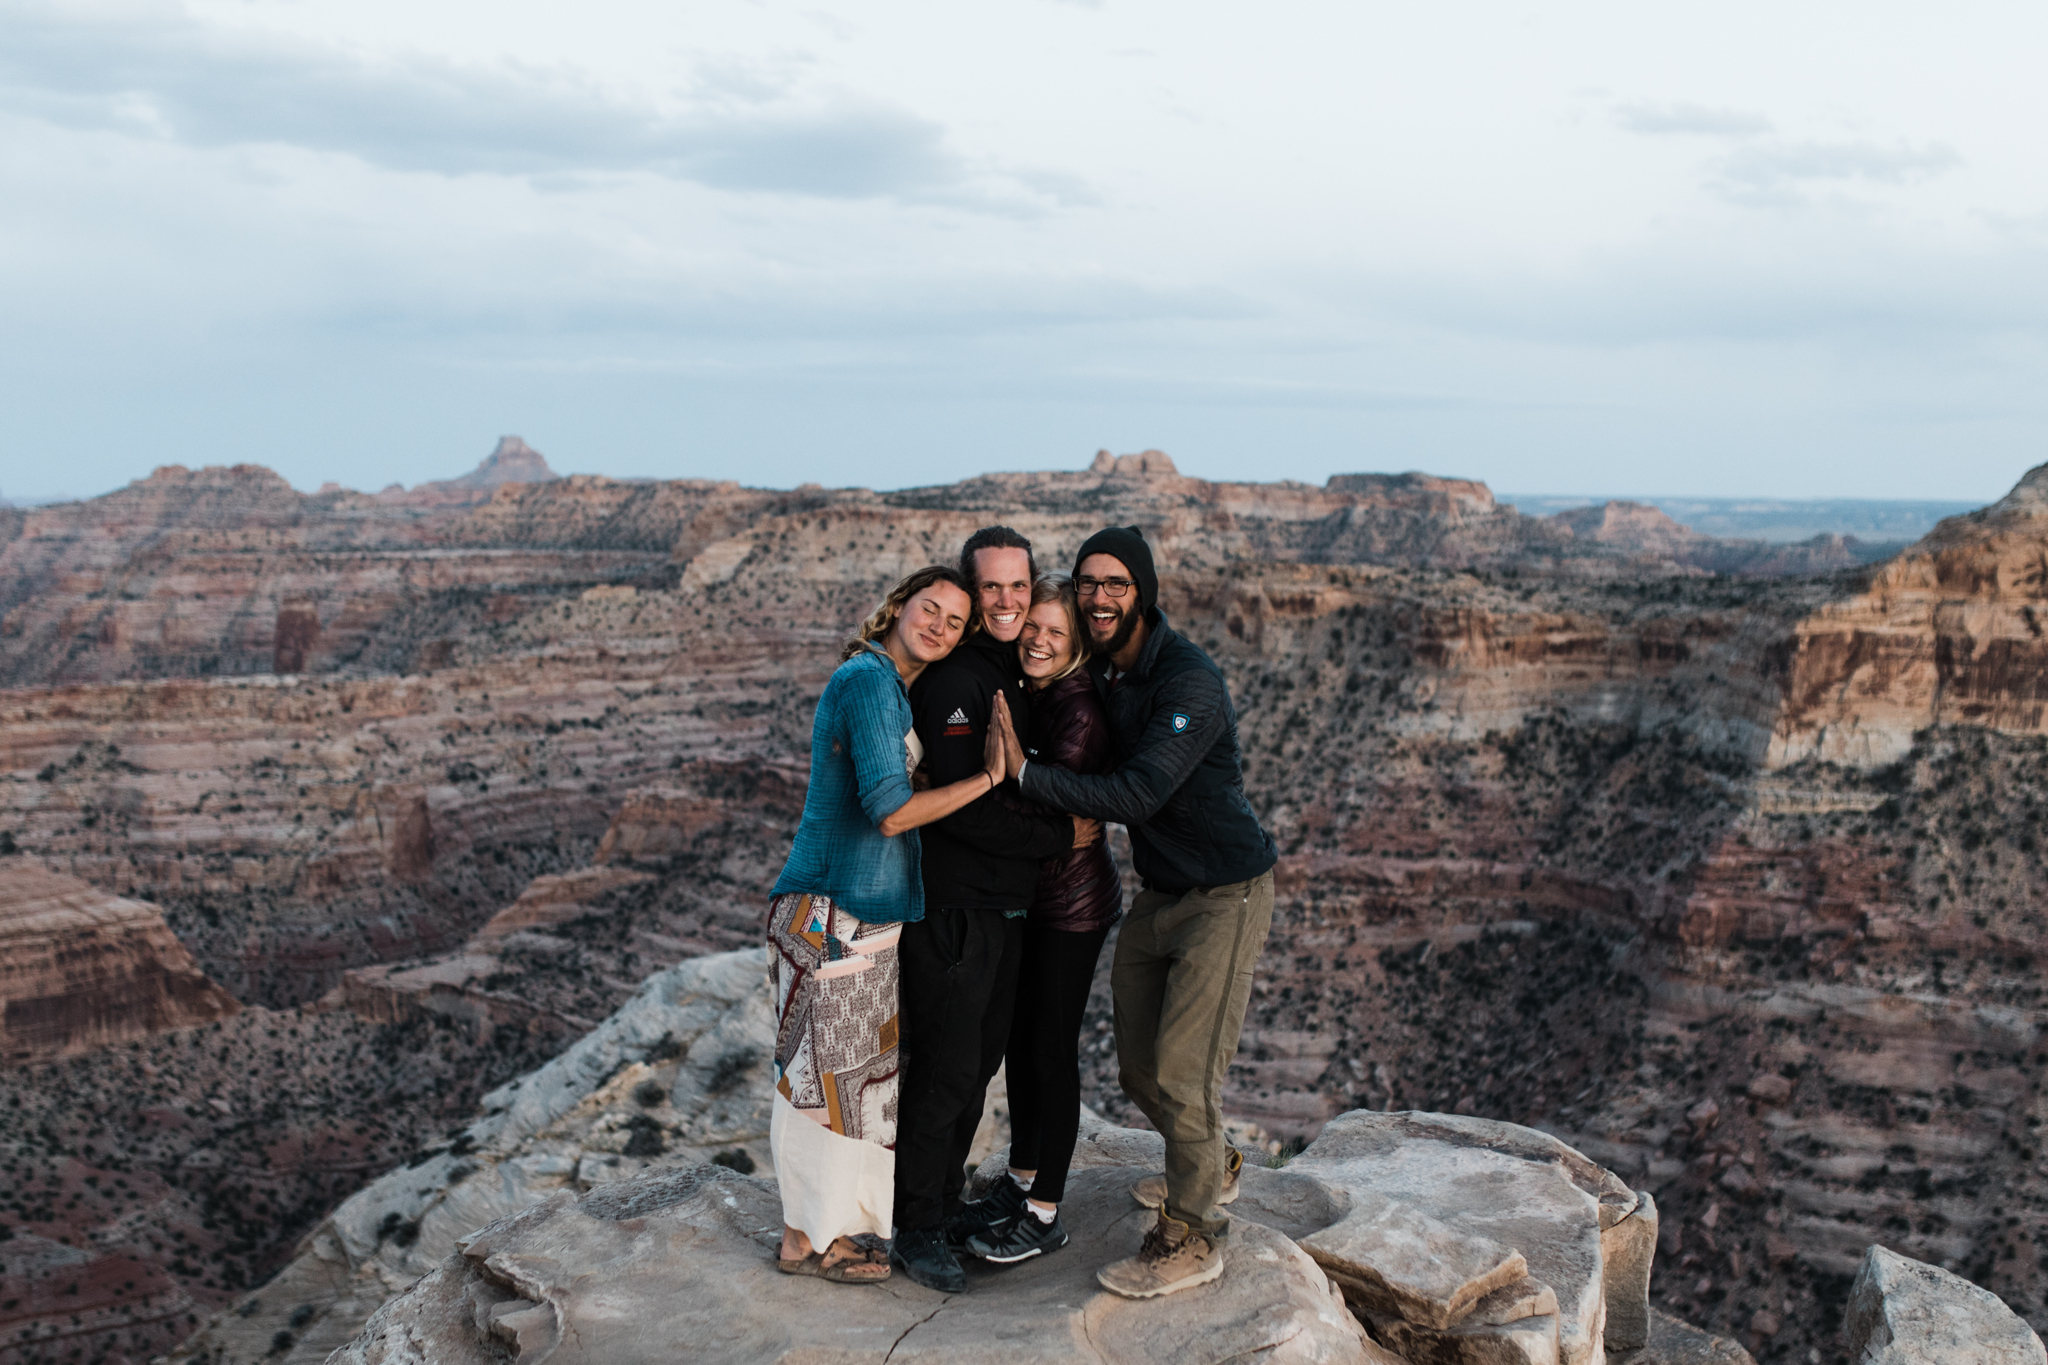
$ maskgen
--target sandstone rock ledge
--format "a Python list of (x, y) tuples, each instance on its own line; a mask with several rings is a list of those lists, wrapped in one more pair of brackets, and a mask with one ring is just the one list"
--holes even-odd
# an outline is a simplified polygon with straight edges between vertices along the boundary
[(627, 1004), (553, 1061), (483, 1097), (483, 1115), (450, 1139), (356, 1192), (308, 1235), (295, 1258), (276, 1277), (195, 1333), (169, 1359), (199, 1365), (313, 1365), (358, 1336), (370, 1316), (436, 1270), (466, 1236), (487, 1225), (503, 1226), (538, 1205), (657, 1169), (689, 1168), (739, 1150), (750, 1164), (767, 1165), (774, 1020), (765, 982), (766, 952), (756, 949), (692, 959), (650, 977)]
[[(843, 1287), (779, 1275), (770, 1261), (781, 1224), (774, 1182), (714, 1166), (647, 1171), (579, 1195), (567, 1191), (472, 1234), (415, 1288), (384, 1306), (329, 1365), (455, 1365), (667, 1361), (833, 1361), (1365, 1362), (1376, 1365), (1595, 1365), (1607, 1358), (1639, 1365), (1748, 1365), (1741, 1349), (1648, 1312), (1648, 1268), (1655, 1240), (1654, 1205), (1555, 1138), (1510, 1124), (1435, 1114), (1354, 1112), (1336, 1120), (1285, 1170), (1248, 1169), (1223, 1280), (1159, 1300), (1132, 1303), (1098, 1291), (1093, 1271), (1136, 1248), (1152, 1216), (1131, 1200), (1128, 1185), (1162, 1156), (1158, 1135), (1096, 1124), (1084, 1135), (1063, 1213), (1074, 1239), (1066, 1250), (1004, 1270), (972, 1265), (968, 1293), (943, 1297), (898, 1277), (881, 1288)], [(985, 1178), (1001, 1170), (1001, 1152), (982, 1168)]]
[(1850, 1295), (1844, 1331), (1854, 1365), (1913, 1365), (1925, 1361), (1951, 1362), (1955, 1365), (2044, 1365), (2048, 1360), (2041, 1338), (1996, 1295), (1947, 1271), (1871, 1245)]
[(1167, 1300), (1133, 1304), (1096, 1291), (1094, 1267), (1135, 1249), (1150, 1215), (1132, 1205), (1119, 1173), (1092, 1172), (1069, 1191), (1078, 1234), (1068, 1250), (1005, 1272), (977, 1273), (966, 1296), (943, 1297), (899, 1278), (879, 1288), (845, 1287), (780, 1275), (769, 1260), (780, 1231), (780, 1203), (773, 1182), (708, 1166), (645, 1175), (577, 1199), (562, 1196), (466, 1239), (463, 1251), (373, 1318), (363, 1337), (332, 1359), (352, 1365), (478, 1365), (499, 1360), (576, 1362), (705, 1361), (1198, 1361), (1349, 1362), (1373, 1360), (1356, 1324), (1315, 1264), (1283, 1236), (1253, 1224), (1233, 1247), (1233, 1273), (1224, 1282)]

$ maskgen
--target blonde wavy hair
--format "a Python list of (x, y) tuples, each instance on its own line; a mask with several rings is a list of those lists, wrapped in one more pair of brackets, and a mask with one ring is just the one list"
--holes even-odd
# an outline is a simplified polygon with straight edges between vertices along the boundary
[(895, 626), (908, 602), (920, 592), (938, 583), (946, 583), (960, 589), (970, 601), (969, 619), (963, 638), (979, 627), (979, 611), (975, 595), (955, 568), (943, 565), (930, 565), (913, 572), (894, 586), (842, 647), (840, 661), (845, 662), (864, 652), (870, 644), (882, 641)]
[(1055, 601), (1062, 606), (1067, 617), (1075, 657), (1059, 672), (1044, 680), (1043, 685), (1058, 681), (1078, 671), (1091, 656), (1091, 644), (1080, 615), (1077, 596), (1071, 579), (1067, 574), (1048, 572), (1034, 579), (1031, 601), (1032, 607)]

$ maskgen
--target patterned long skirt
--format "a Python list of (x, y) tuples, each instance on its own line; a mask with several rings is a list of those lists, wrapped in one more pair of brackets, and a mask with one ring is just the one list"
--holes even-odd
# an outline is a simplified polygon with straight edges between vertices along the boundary
[(899, 948), (901, 924), (866, 924), (820, 895), (786, 894), (773, 898), (769, 912), (770, 980), (777, 1012), (776, 1089), (771, 1126), (771, 1144), (787, 1225), (803, 1232), (820, 1251), (838, 1237), (869, 1233), (886, 1238), (892, 1231), (895, 1139), (900, 1079)]

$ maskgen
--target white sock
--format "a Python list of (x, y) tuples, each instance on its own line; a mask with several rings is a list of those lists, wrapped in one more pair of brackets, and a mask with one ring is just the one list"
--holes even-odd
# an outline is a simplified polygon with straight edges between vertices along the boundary
[(1012, 1170), (1007, 1176), (1023, 1191), (1027, 1192), (1032, 1188), (1033, 1178), (1029, 1177), (1020, 1177)]
[(1057, 1208), (1041, 1209), (1034, 1204), (1027, 1201), (1027, 1210), (1043, 1225), (1049, 1226), (1057, 1216)]

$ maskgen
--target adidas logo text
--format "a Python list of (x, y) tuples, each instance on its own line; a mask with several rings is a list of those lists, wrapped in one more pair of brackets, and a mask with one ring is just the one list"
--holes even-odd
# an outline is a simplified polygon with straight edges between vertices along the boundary
[(964, 725), (970, 723), (962, 708), (956, 708), (946, 723), (950, 725)]

